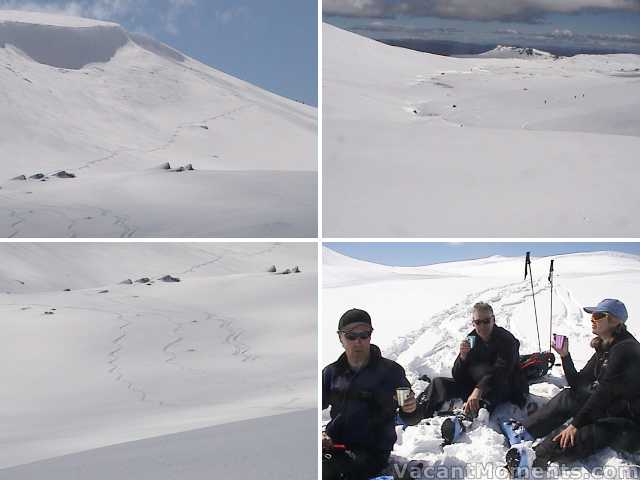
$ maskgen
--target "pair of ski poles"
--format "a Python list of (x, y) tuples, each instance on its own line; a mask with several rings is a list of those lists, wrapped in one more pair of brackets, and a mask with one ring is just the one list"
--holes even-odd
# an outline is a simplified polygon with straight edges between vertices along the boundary
[[(531, 270), (531, 265), (530, 252), (526, 252), (525, 267), (524, 279), (526, 280), (528, 274), (530, 279), (536, 324), (539, 348), (539, 351), (542, 352), (541, 345), (536, 304), (535, 301), (535, 292), (533, 282), (533, 276)], [(551, 290), (550, 293), (550, 313), (549, 322), (550, 326), (549, 330), (550, 340), (550, 346), (553, 342), (552, 323), (553, 301), (553, 284), (554, 262), (553, 258), (550, 263), (548, 278)]]

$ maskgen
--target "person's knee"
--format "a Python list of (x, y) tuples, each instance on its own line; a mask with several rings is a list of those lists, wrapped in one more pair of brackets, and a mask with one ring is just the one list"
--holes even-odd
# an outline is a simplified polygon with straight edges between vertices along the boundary
[(450, 381), (452, 379), (450, 379), (446, 377), (437, 377), (432, 380), (432, 387), (437, 390), (442, 391)]

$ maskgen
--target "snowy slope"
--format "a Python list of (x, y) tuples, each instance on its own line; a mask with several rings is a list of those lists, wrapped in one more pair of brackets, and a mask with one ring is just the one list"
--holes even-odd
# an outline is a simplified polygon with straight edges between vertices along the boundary
[(1, 470), (0, 478), (15, 480), (41, 478), (60, 480), (88, 478), (95, 480), (130, 479), (179, 480), (201, 480), (215, 474), (217, 478), (234, 478), (241, 474), (243, 478), (294, 478), (302, 480), (317, 480), (316, 428), (317, 410), (313, 409), (250, 420), (131, 442)]
[[(129, 32), (112, 23), (43, 14), (0, 10), (0, 139), (3, 155), (3, 175), (0, 179), (0, 234), (7, 236), (200, 236), (313, 236), (316, 228), (316, 109), (269, 93), (211, 68), (149, 38)], [(174, 170), (192, 164), (194, 170), (181, 172), (159, 169), (167, 161)], [(75, 174), (77, 178), (57, 178), (52, 175), (62, 170)], [(28, 178), (39, 173), (46, 175), (46, 182)], [(12, 180), (23, 174), (28, 180)]]
[(424, 236), (631, 236), (640, 233), (635, 211), (640, 201), (634, 182), (639, 170), (634, 153), (640, 149), (640, 55), (577, 56), (555, 60), (539, 59), (448, 58), (389, 46), (324, 24), (323, 71), (323, 217), (325, 237)]
[[(529, 279), (523, 281), (524, 259), (499, 257), (418, 267), (389, 267), (363, 263), (363, 268), (357, 269), (353, 260), (325, 248), (323, 255), (323, 305), (321, 361), (323, 365), (334, 361), (341, 351), (335, 332), (338, 318), (347, 308), (362, 307), (371, 314), (374, 328), (373, 342), (381, 347), (384, 355), (397, 361), (406, 369), (410, 381), (415, 382), (419, 375), (448, 376), (462, 338), (471, 330), (471, 306), (478, 301), (488, 301), (494, 308), (497, 324), (510, 330), (521, 342), (521, 354), (538, 351), (538, 344)], [(619, 298), (626, 303), (630, 316), (628, 328), (636, 336), (640, 336), (640, 325), (634, 312), (640, 311), (640, 301), (636, 295), (640, 281), (640, 257), (612, 252), (600, 252), (555, 256), (555, 278), (553, 298), (553, 332), (568, 335), (571, 354), (580, 369), (592, 354), (589, 343), (592, 337), (589, 316), (582, 311), (582, 306), (593, 305), (607, 297)], [(497, 468), (503, 465), (506, 448), (503, 437), (489, 425), (477, 426), (464, 436), (461, 443), (440, 449), (440, 418), (430, 424), (407, 429), (393, 452), (399, 457), (425, 459), (432, 465), (487, 465)], [(547, 278), (550, 258), (532, 258), (532, 266), (542, 348), (548, 350), (550, 293)], [(550, 378), (531, 387), (532, 401), (545, 402), (564, 384), (561, 367), (555, 367)], [(626, 461), (609, 449), (589, 460), (586, 465), (626, 465)], [(418, 380), (414, 386), (419, 393), (425, 386)], [(522, 414), (503, 409), (498, 414)], [(370, 281), (365, 278), (375, 272)]]
[[(317, 283), (315, 246), (308, 244), (198, 244), (31, 244), (5, 245), (0, 248), (0, 263), (8, 266), (0, 271), (0, 319), (5, 342), (0, 380), (4, 388), (0, 401), (0, 469), (48, 459), (63, 470), (79, 464), (90, 470), (110, 457), (112, 450), (89, 453), (93, 449), (240, 421), (238, 431), (250, 435), (252, 419), (304, 411), (316, 408), (317, 363), (316, 350)], [(181, 438), (165, 437), (149, 443), (135, 443), (131, 449), (140, 455), (125, 478), (139, 478), (132, 473), (146, 465), (152, 471), (163, 468), (155, 463), (164, 461), (166, 478), (172, 478), (170, 465), (186, 465), (185, 446), (218, 436), (214, 430)], [(283, 417), (282, 429), (299, 431), (290, 441), (310, 445), (301, 417)], [(254, 447), (279, 456), (278, 443), (260, 445), (256, 442), (243, 445), (228, 444), (250, 456)], [(266, 272), (275, 263), (278, 272), (298, 266), (302, 272), (288, 275)], [(228, 468), (242, 468), (243, 458), (227, 457)], [(57, 457), (86, 451), (88, 455), (61, 460)], [(166, 444), (168, 457), (161, 459), (156, 448)], [(210, 452), (202, 463), (222, 460)], [(181, 279), (177, 282), (163, 281), (165, 274)], [(99, 463), (83, 465), (85, 458)], [(149, 283), (135, 281), (145, 277)]]

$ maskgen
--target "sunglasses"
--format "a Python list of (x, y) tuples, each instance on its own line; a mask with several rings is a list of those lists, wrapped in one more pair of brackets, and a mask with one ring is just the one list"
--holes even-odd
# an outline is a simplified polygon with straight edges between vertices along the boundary
[(350, 341), (354, 341), (357, 339), (365, 340), (370, 338), (371, 337), (372, 331), (355, 332), (349, 332), (339, 331), (339, 333), (342, 333), (346, 339)]
[(600, 320), (608, 316), (608, 313), (606, 312), (593, 312), (592, 314), (592, 318), (595, 320)]
[(475, 325), (486, 325), (490, 324), (494, 317), (492, 317), (494, 316), (483, 319), (480, 319), (472, 320), (472, 323)]

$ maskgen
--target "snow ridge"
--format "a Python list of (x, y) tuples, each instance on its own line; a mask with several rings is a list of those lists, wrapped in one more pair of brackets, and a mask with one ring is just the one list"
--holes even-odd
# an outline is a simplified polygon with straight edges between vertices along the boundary
[(125, 30), (118, 25), (99, 25), (84, 27), (55, 26), (9, 21), (0, 21), (0, 47), (4, 48), (8, 45), (13, 46), (38, 63), (60, 68), (77, 70), (94, 63), (104, 63), (110, 60), (118, 50), (129, 42), (129, 38)]

